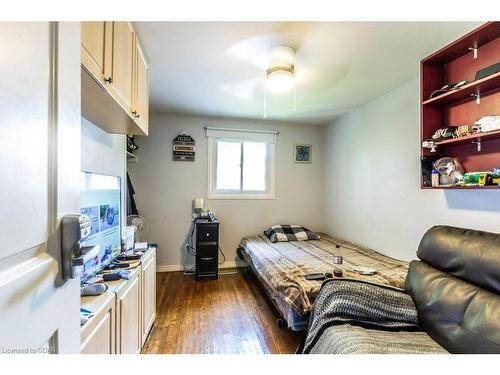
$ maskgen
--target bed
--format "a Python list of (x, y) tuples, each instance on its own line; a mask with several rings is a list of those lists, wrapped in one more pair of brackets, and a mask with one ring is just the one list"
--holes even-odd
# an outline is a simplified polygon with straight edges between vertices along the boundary
[[(332, 272), (334, 248), (339, 244), (344, 263), (343, 267), (344, 277), (368, 281), (373, 283), (403, 288), (408, 268), (408, 263), (383, 255), (372, 250), (349, 242), (333, 238), (320, 232), (320, 240), (280, 242), (273, 243), (263, 234), (250, 236), (243, 238), (240, 243), (238, 252), (255, 274), (286, 322), (287, 327), (295, 331), (305, 330), (307, 326), (309, 313), (323, 281), (310, 281), (305, 279), (305, 274), (323, 272)], [(373, 275), (362, 275), (355, 272), (352, 268), (357, 266), (370, 267), (378, 271)]]

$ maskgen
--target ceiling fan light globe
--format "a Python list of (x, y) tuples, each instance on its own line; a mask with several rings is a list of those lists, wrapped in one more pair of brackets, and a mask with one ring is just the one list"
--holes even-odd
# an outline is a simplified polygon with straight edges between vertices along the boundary
[(266, 86), (267, 91), (274, 93), (285, 93), (290, 91), (294, 89), (295, 85), (295, 79), (294, 74), (286, 70), (277, 70), (272, 72), (267, 75)]

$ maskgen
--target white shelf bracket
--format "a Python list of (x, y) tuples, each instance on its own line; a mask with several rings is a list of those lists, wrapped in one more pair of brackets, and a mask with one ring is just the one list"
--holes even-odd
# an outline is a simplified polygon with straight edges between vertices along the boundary
[(471, 96), (476, 98), (476, 104), (480, 104), (480, 93), (472, 93)]
[(478, 51), (477, 47), (469, 47), (469, 51), (472, 51), (473, 53), (473, 58), (476, 59), (477, 59), (478, 55)]
[(477, 148), (477, 152), (481, 152), (481, 138), (477, 138), (479, 139), (472, 141), (473, 144), (476, 144)]

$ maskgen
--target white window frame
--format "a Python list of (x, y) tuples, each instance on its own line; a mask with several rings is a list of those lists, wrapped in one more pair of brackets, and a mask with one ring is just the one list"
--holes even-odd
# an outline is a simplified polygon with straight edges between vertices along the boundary
[[(217, 158), (217, 141), (236, 142), (241, 142), (243, 146), (243, 142), (253, 142), (245, 139), (230, 138), (208, 137), (208, 156), (207, 199), (256, 199), (275, 199), (275, 143), (266, 143), (267, 147), (266, 158), (266, 190), (264, 191), (227, 190), (216, 190)], [(244, 157), (243, 152), (242, 153), (242, 162)]]

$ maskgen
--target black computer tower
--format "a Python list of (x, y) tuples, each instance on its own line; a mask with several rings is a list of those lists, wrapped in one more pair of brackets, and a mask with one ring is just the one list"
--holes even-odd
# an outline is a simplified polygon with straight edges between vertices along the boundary
[(194, 234), (196, 254), (195, 265), (195, 280), (208, 279), (218, 279), (218, 259), (219, 237), (219, 222), (202, 219), (196, 221)]

